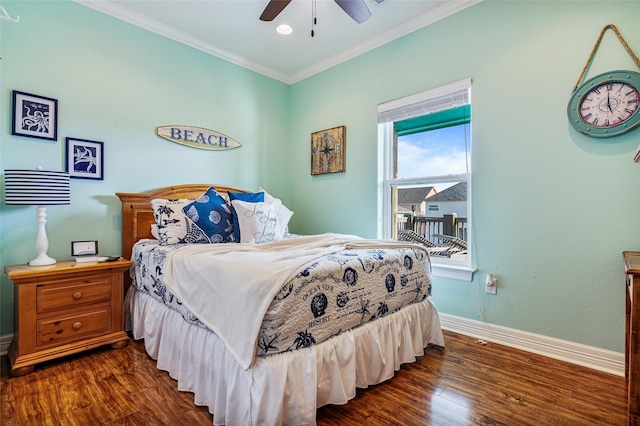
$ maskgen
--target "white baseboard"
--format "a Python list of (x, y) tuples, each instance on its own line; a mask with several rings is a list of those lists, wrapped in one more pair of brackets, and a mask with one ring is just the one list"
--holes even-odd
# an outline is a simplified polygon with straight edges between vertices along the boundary
[(9, 345), (13, 340), (14, 337), (13, 334), (10, 334), (6, 335), (0, 336), (0, 356), (8, 355), (7, 354)]
[(442, 328), (449, 331), (537, 354), (579, 365), (619, 376), (625, 376), (625, 367), (624, 354), (567, 341), (482, 322), (461, 317), (440, 313), (440, 319)]

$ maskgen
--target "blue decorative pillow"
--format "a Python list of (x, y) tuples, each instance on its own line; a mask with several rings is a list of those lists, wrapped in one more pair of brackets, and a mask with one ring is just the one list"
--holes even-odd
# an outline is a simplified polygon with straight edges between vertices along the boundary
[(233, 223), (233, 236), (235, 242), (241, 242), (240, 232), (240, 228), (237, 213), (235, 209), (232, 204), (232, 200), (237, 200), (251, 203), (264, 202), (264, 192), (252, 193), (248, 193), (228, 192), (229, 199), (229, 203), (231, 206), (231, 211)]
[(213, 187), (210, 187), (202, 196), (189, 204), (183, 207), (184, 214), (200, 229), (206, 234), (211, 243), (222, 243), (229, 240), (232, 234), (232, 217), (230, 209), (224, 199), (217, 192)]

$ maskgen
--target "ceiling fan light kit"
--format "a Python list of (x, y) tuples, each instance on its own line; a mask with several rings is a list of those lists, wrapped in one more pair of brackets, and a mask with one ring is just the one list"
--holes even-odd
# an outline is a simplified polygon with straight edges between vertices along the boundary
[(276, 32), (282, 35), (288, 35), (292, 33), (293, 31), (293, 29), (290, 25), (286, 24), (280, 24), (276, 26)]

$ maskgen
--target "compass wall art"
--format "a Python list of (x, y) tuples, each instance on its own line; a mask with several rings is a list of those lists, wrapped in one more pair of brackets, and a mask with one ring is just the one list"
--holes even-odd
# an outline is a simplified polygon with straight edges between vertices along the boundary
[(341, 126), (312, 133), (311, 136), (311, 175), (316, 175), (345, 172), (346, 133), (346, 126)]

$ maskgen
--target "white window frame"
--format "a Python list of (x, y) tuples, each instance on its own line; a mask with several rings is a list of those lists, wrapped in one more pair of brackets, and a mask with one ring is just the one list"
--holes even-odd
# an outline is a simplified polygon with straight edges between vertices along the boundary
[[(394, 122), (431, 112), (447, 109), (466, 104), (471, 104), (470, 98), (471, 78), (460, 81), (382, 104), (378, 105), (378, 184), (379, 188), (378, 217), (378, 237), (388, 239), (392, 238), (391, 232), (392, 228), (392, 187), (398, 185), (431, 185), (435, 183), (456, 182), (467, 181), (468, 243), (468, 255), (466, 260), (446, 259), (432, 257), (432, 271), (434, 276), (454, 279), (471, 282), (475, 271), (473, 247), (473, 232), (471, 202), (471, 174), (467, 173), (435, 178), (393, 179), (394, 145)], [(464, 91), (465, 88), (467, 97), (463, 99), (453, 96), (446, 98), (453, 93)], [(438, 105), (433, 111), (427, 110), (433, 100)]]

